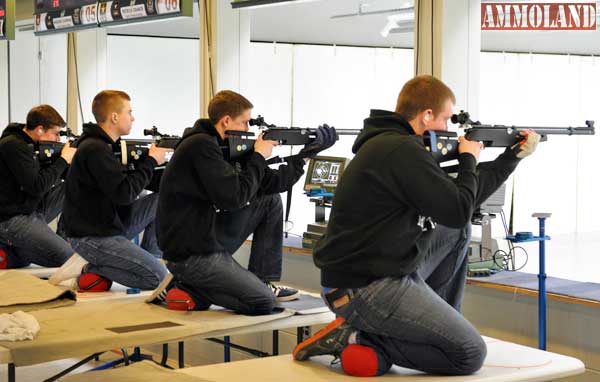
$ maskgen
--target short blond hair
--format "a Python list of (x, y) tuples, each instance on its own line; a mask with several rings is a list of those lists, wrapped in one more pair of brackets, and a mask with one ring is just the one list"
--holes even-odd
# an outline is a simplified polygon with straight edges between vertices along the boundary
[(106, 121), (112, 112), (120, 112), (123, 106), (123, 101), (130, 101), (131, 99), (127, 93), (117, 90), (104, 90), (97, 94), (94, 98), (92, 105), (92, 112), (97, 123), (101, 123)]
[(442, 110), (446, 101), (451, 100), (454, 104), (456, 101), (455, 96), (451, 89), (440, 80), (430, 75), (421, 75), (415, 77), (407, 82), (402, 88), (398, 97), (396, 109), (395, 111), (408, 121), (412, 120), (417, 114), (430, 108), (433, 112), (433, 116), (437, 116)]
[(230, 90), (225, 90), (217, 93), (210, 102), (208, 108), (208, 113), (211, 123), (215, 125), (225, 116), (230, 116), (231, 118), (235, 118), (242, 114), (247, 110), (253, 108), (253, 104), (242, 95)]

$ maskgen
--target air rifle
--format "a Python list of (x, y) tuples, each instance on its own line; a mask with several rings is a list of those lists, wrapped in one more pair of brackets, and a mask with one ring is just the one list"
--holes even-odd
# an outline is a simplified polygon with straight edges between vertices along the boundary
[[(60, 157), (62, 149), (65, 143), (64, 142), (50, 141), (38, 141), (38, 148), (35, 152), (41, 166), (46, 166), (51, 164)], [(66, 136), (72, 147), (76, 147), (79, 136), (75, 135), (70, 128), (67, 127), (66, 130), (60, 130), (60, 136)]]
[[(153, 129), (144, 129), (143, 134), (147, 136), (152, 136), (152, 139), (121, 139), (121, 150), (114, 152), (123, 165), (133, 170), (136, 162), (144, 158), (148, 155), (149, 147), (153, 142), (157, 147), (170, 148), (174, 148), (181, 138), (179, 137), (160, 133), (157, 127), (153, 125)], [(53, 163), (60, 155), (65, 142), (45, 141), (40, 141), (38, 144), (39, 149), (35, 152), (42, 166)], [(61, 131), (59, 135), (68, 137), (72, 147), (77, 147), (79, 136), (74, 135), (71, 130), (67, 128), (66, 131)]]
[(135, 168), (135, 163), (148, 155), (150, 145), (154, 143), (158, 147), (174, 149), (181, 138), (178, 136), (163, 134), (159, 132), (157, 127), (155, 125), (150, 129), (144, 129), (142, 133), (146, 136), (151, 136), (153, 139), (121, 139), (121, 150), (115, 153), (120, 159), (122, 164), (131, 169)]
[[(249, 124), (252, 126), (256, 126), (263, 131), (263, 139), (276, 141), (281, 145), (288, 145), (292, 146), (299, 145), (303, 146), (310, 143), (316, 139), (316, 129), (310, 128), (288, 127), (279, 127), (275, 125), (266, 123), (263, 117), (259, 115), (256, 119), (250, 119)], [(229, 151), (229, 159), (233, 160), (253, 150), (255, 140), (254, 133), (250, 132), (236, 131), (228, 130), (224, 133), (228, 136), (228, 146), (224, 149)], [(336, 130), (337, 136), (344, 135), (358, 135), (361, 130), (355, 129), (341, 129)], [(277, 160), (274, 157), (269, 163), (277, 163), (283, 161), (283, 159)]]
[[(547, 141), (549, 135), (595, 135), (594, 121), (589, 120), (585, 122), (586, 127), (539, 127), (519, 126), (489, 125), (483, 124), (479, 121), (475, 122), (471, 120), (468, 112), (461, 111), (459, 114), (454, 114), (451, 118), (452, 123), (457, 124), (464, 129), (466, 139), (472, 141), (481, 141), (485, 147), (511, 147), (526, 138), (519, 133), (529, 130), (533, 130), (542, 137), (540, 141)], [(441, 131), (426, 131), (424, 138), (426, 147), (432, 154), (438, 163), (441, 163), (457, 159), (459, 155), (458, 148), (458, 136), (455, 132)]]

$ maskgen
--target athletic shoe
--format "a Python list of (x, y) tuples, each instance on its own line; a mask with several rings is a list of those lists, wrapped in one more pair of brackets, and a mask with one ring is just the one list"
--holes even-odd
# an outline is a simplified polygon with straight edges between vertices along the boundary
[(48, 279), (49, 283), (53, 285), (57, 285), (65, 280), (76, 278), (82, 274), (83, 269), (89, 262), (75, 252), (59, 269), (55, 271), (53, 275)]
[(166, 301), (166, 297), (169, 290), (172, 285), (171, 284), (173, 278), (173, 274), (169, 273), (168, 272), (159, 285), (145, 301), (148, 303), (154, 303), (159, 304)]
[(293, 288), (285, 287), (276, 285), (271, 282), (266, 282), (266, 284), (273, 292), (277, 301), (282, 302), (290, 301), (298, 299), (300, 295), (299, 291)]
[(313, 356), (322, 355), (332, 355), (339, 357), (348, 344), (349, 336), (357, 330), (353, 328), (341, 317), (338, 317), (325, 328), (319, 331), (314, 335), (296, 346), (293, 352), (294, 359), (298, 361), (303, 361)]

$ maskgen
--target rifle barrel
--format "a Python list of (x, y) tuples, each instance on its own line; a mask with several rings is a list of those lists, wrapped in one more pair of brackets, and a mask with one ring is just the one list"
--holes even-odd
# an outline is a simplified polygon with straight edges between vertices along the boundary
[(337, 136), (338, 135), (358, 135), (363, 130), (357, 129), (336, 129)]
[[(594, 135), (595, 131), (593, 127), (580, 127), (570, 128), (572, 127), (567, 128), (537, 127), (533, 127), (532, 130), (541, 135)], [(527, 128), (517, 128), (518, 131), (527, 130)]]

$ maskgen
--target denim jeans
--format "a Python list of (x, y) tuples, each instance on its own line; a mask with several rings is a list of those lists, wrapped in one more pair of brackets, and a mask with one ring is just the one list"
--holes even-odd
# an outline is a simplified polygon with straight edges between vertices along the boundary
[[(265, 281), (280, 281), (282, 266), (283, 212), (280, 194), (273, 194), (260, 197), (242, 209), (231, 211), (223, 211), (217, 214), (216, 233), (218, 239), (226, 251), (205, 256), (193, 256), (181, 262), (169, 262), (168, 266), (177, 281), (191, 288), (207, 302), (221, 306), (243, 314), (258, 315), (271, 313), (276, 303), (273, 291), (265, 285)], [(253, 234), (251, 253), (247, 270), (242, 267), (232, 256), (248, 237)]]
[(207, 256), (192, 256), (182, 262), (170, 262), (166, 265), (174, 276), (175, 282), (184, 284), (191, 289), (206, 302), (224, 307), (242, 314), (253, 315), (262, 315), (271, 313), (276, 303), (273, 291), (253, 273), (245, 269), (234, 259), (230, 253), (215, 253)]
[(217, 238), (228, 253), (233, 254), (252, 233), (253, 236), (251, 250), (248, 266), (248, 270), (264, 281), (279, 281), (281, 277), (282, 267), (283, 221), (283, 209), (280, 194), (263, 195), (240, 210), (228, 211), (222, 211), (217, 214), (216, 229)]
[(36, 211), (28, 215), (18, 215), (0, 223), (0, 246), (6, 247), (8, 255), (8, 268), (19, 268), (27, 266), (31, 263), (47, 267), (60, 267), (74, 252), (69, 243), (51, 229), (48, 224), (58, 216), (62, 209), (65, 194), (64, 183), (61, 183), (50, 190), (40, 202)]
[[(455, 375), (472, 374), (481, 368), (486, 355), (486, 345), (477, 330), (459, 313), (466, 279), (467, 257), (466, 253), (470, 238), (470, 225), (463, 230), (452, 229), (438, 225), (431, 235), (429, 243), (421, 243), (427, 252), (421, 265), (415, 273), (401, 277), (389, 277), (377, 280), (362, 288), (333, 290), (324, 295), (324, 299), (332, 311), (358, 330), (357, 340), (359, 344), (372, 347), (393, 364), (434, 374)], [(335, 292), (338, 296), (341, 290), (349, 297), (334, 304), (326, 298)]]
[[(134, 287), (147, 290), (155, 289), (168, 272), (161, 259), (162, 254), (158, 248), (155, 233), (154, 222), (158, 200), (158, 194), (150, 194), (135, 201), (132, 206), (130, 221), (126, 222), (127, 231), (125, 236), (96, 237), (92, 236), (77, 238), (68, 238), (74, 250), (90, 263), (85, 270), (99, 275), (128, 287)], [(140, 246), (135, 245), (131, 240), (144, 230), (143, 239)]]

